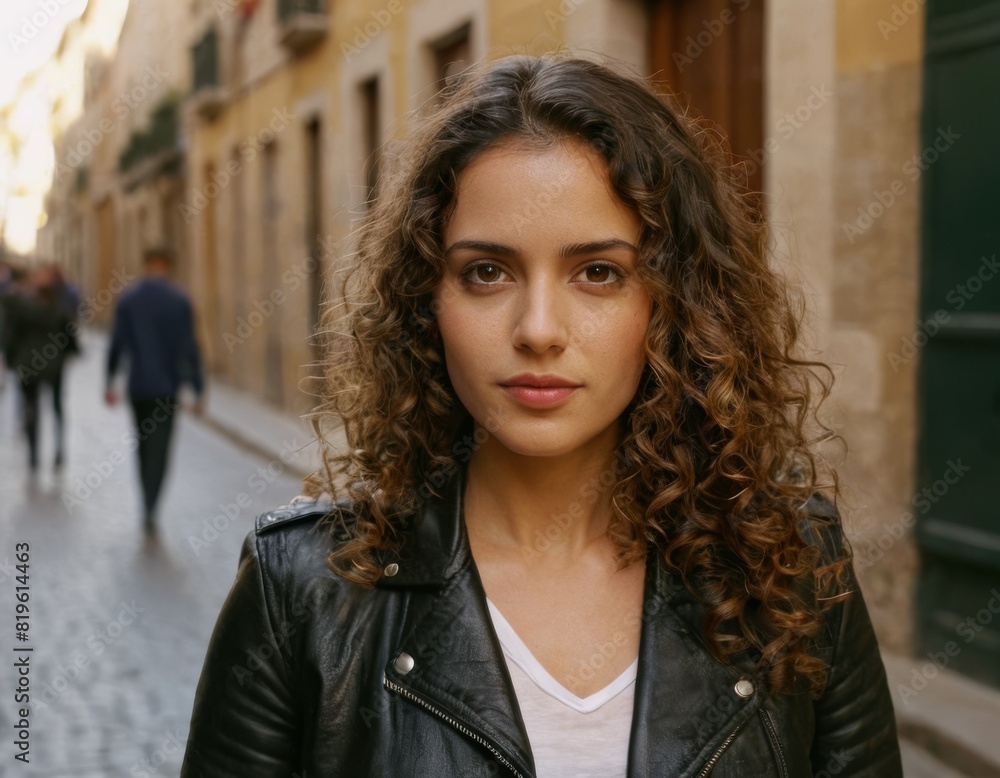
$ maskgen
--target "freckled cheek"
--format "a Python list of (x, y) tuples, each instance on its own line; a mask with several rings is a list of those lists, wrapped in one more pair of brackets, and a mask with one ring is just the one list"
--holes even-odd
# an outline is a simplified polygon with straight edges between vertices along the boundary
[(615, 312), (615, 314), (606, 316), (591, 342), (595, 349), (595, 353), (603, 364), (616, 366), (616, 371), (619, 376), (632, 375), (638, 376), (645, 364), (646, 359), (644, 345), (649, 319), (648, 310), (643, 308), (636, 310)]
[(490, 355), (494, 350), (492, 341), (495, 337), (495, 328), (491, 327), (488, 321), (476, 307), (464, 306), (455, 300), (443, 305), (439, 308), (437, 319), (444, 347), (448, 370), (454, 383), (468, 383), (482, 373), (490, 362)]
[(643, 345), (645, 329), (626, 328), (607, 332), (602, 337), (594, 355), (597, 359), (597, 364), (609, 367), (609, 374), (613, 373), (617, 380), (633, 375), (638, 376), (645, 363), (645, 353)]
[(443, 337), (450, 333), (459, 331), (463, 319), (468, 318), (462, 302), (452, 284), (445, 282), (439, 286), (433, 298), (433, 308), (438, 325)]

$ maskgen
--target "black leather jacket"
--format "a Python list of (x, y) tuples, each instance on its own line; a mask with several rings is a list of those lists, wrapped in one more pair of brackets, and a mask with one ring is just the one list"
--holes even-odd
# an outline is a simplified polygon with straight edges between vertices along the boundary
[[(402, 556), (385, 560), (386, 574), (372, 590), (349, 583), (330, 572), (325, 561), (335, 540), (321, 522), (322, 506), (301, 502), (262, 516), (246, 540), (236, 581), (219, 617), (197, 691), (182, 778), (328, 778), (346, 776), (535, 776), (530, 746), (465, 533), (461, 510), (462, 479), (455, 477), (440, 497), (428, 500), (405, 530)], [(818, 701), (804, 696), (768, 696), (758, 690), (752, 662), (723, 665), (711, 657), (699, 638), (702, 610), (693, 597), (651, 554), (648, 561), (627, 775), (684, 777), (845, 776), (897, 777), (902, 775), (892, 704), (871, 624), (860, 592), (829, 611), (821, 652), (831, 665), (827, 690)], [(842, 551), (839, 524), (834, 514), (824, 522), (805, 521), (826, 558)]]

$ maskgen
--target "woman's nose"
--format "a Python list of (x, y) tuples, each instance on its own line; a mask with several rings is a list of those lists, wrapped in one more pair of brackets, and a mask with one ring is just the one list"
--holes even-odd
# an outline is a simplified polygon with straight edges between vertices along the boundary
[(529, 349), (537, 353), (543, 353), (552, 348), (563, 349), (568, 345), (570, 332), (568, 304), (564, 294), (560, 294), (555, 283), (543, 279), (524, 287), (514, 308), (513, 339), (515, 347)]

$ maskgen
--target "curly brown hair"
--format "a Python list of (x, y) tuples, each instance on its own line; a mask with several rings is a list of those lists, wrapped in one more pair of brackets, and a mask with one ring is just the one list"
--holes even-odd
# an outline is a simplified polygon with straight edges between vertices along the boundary
[[(769, 265), (766, 231), (726, 152), (712, 134), (641, 80), (601, 64), (565, 55), (507, 57), (469, 70), (407, 139), (360, 232), (356, 256), (343, 288), (343, 308), (328, 308), (324, 328), (332, 338), (325, 366), (326, 395), (313, 417), (325, 449), (315, 485), (354, 504), (348, 538), (330, 558), (332, 568), (350, 580), (369, 585), (382, 574), (374, 553), (397, 545), (396, 525), (471, 455), (470, 420), (449, 383), (431, 293), (443, 273), (442, 234), (460, 175), (473, 158), (499, 142), (513, 139), (545, 145), (570, 137), (582, 139), (604, 156), (615, 193), (641, 217), (639, 275), (654, 301), (645, 343), (647, 367), (624, 418), (611, 495), (614, 512), (608, 531), (623, 565), (642, 558), (650, 543), (706, 608), (705, 642), (720, 662), (743, 650), (755, 652), (762, 675), (779, 694), (800, 690), (803, 682), (817, 695), (825, 685), (826, 667), (812, 649), (824, 608), (841, 597), (848, 556), (820, 566), (818, 549), (804, 539), (799, 526), (807, 502), (825, 488), (836, 501), (837, 478), (814, 452), (809, 430), (830, 438), (832, 432), (816, 420), (815, 409), (829, 393), (833, 378), (826, 365), (793, 357), (803, 313), (781, 275)], [(342, 427), (347, 447), (329, 443), (330, 422)]]

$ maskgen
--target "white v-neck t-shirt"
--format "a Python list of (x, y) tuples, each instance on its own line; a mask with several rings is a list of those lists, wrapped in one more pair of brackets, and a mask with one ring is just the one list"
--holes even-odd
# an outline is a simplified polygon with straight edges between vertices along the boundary
[(537, 660), (493, 603), (486, 598), (495, 631), (501, 644), (529, 739), (538, 778), (623, 778), (626, 774), (638, 658), (618, 677), (605, 687), (585, 698), (577, 697), (553, 678)]

